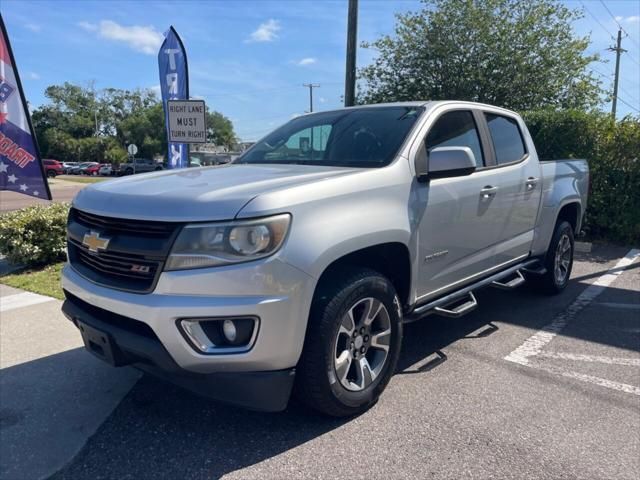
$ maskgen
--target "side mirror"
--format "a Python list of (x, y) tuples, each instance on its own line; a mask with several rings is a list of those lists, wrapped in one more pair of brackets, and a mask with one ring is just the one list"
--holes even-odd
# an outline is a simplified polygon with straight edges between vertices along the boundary
[[(416, 162), (416, 167), (417, 177), (419, 181), (425, 181), (432, 178), (437, 178), (461, 176), (472, 174), (476, 169), (476, 163), (474, 155), (469, 147), (436, 147), (429, 152), (426, 161)], [(423, 155), (426, 156), (424, 151)]]

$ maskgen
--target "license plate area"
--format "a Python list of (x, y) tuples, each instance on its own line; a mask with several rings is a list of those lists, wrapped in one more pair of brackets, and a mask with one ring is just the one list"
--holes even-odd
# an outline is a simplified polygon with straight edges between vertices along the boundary
[(121, 366), (127, 364), (126, 359), (109, 334), (93, 327), (79, 320), (78, 319), (77, 324), (79, 329), (86, 349), (96, 357), (114, 366)]

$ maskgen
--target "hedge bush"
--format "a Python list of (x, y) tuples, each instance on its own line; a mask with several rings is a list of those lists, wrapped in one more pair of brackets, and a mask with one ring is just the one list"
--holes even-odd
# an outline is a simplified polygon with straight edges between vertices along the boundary
[(628, 117), (616, 122), (609, 115), (599, 112), (568, 111), (548, 111), (526, 112), (523, 116), (533, 137), (540, 159), (583, 158), (588, 159), (591, 178), (591, 191), (585, 221), (583, 228), (591, 239), (603, 239), (619, 243), (640, 244), (640, 118)]
[(66, 226), (69, 204), (55, 203), (47, 206), (35, 205), (16, 211), (7, 213), (0, 216), (0, 253), (6, 256), (11, 263), (29, 266), (38, 266), (48, 264), (65, 259), (66, 251)]

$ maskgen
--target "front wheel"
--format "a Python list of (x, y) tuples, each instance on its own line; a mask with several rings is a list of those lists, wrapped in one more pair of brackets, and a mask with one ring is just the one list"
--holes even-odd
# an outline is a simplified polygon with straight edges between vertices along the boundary
[(303, 352), (296, 373), (296, 395), (305, 403), (314, 409), (328, 415), (339, 417), (355, 415), (368, 409), (376, 402), (388, 383), (395, 370), (401, 348), (402, 330), (400, 302), (393, 286), (388, 279), (374, 271), (363, 269), (349, 269), (332, 275), (320, 285), (312, 306)]

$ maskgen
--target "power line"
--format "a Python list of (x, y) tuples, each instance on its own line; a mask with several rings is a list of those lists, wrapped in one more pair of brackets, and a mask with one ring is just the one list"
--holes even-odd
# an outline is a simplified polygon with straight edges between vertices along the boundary
[(627, 91), (619, 85), (619, 90), (626, 94), (634, 103), (637, 102), (640, 104), (640, 101), (633, 95)]
[(627, 32), (626, 31), (627, 35), (626, 39), (627, 38), (634, 44), (639, 48), (640, 48), (640, 43), (638, 43), (631, 35)]
[(591, 70), (602, 77), (607, 79), (611, 79), (612, 75), (613, 74), (605, 74), (598, 70), (592, 67), (590, 67)]
[(630, 59), (635, 63), (640, 66), (640, 63), (627, 51), (624, 52), (626, 53), (628, 58)]
[(623, 99), (622, 98), (618, 98), (618, 100), (619, 100), (633, 110), (639, 113), (640, 113), (640, 109), (637, 108), (627, 102)]
[(592, 12), (587, 8), (585, 4), (581, 1), (580, 3), (590, 16), (599, 24), (601, 28), (611, 36), (611, 38), (615, 40), (615, 36), (608, 30)]
[(624, 30), (618, 21), (606, 5), (602, 0), (599, 1), (606, 10), (621, 30)]
[(633, 42), (636, 46), (640, 47), (639, 43), (635, 41), (635, 39), (631, 37), (629, 33), (625, 30), (617, 19), (612, 13), (605, 3), (601, 0), (600, 1), (600, 2), (620, 29), (626, 34), (626, 38), (627, 38)]

